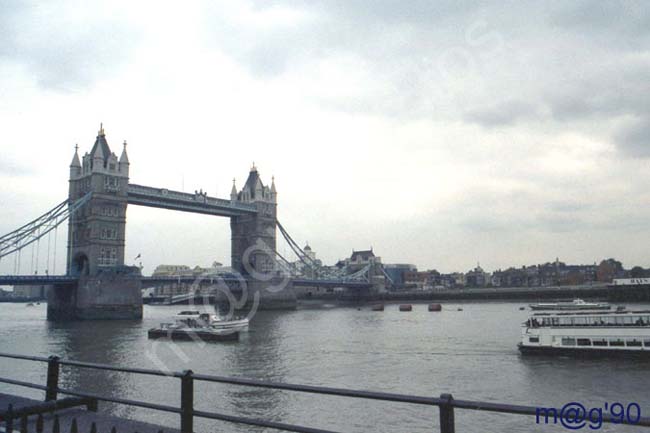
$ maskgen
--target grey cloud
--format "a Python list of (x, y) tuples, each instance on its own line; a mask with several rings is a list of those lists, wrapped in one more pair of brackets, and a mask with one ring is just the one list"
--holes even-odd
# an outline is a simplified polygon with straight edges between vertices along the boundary
[[(568, 29), (574, 29), (578, 31), (605, 35), (608, 38), (619, 39), (631, 36), (645, 36), (650, 35), (650, 12), (647, 1), (642, 0), (616, 1), (596, 1), (583, 0), (576, 2), (568, 2), (561, 8), (553, 13), (550, 18), (551, 24)], [(633, 44), (638, 41), (627, 40)]]
[(497, 127), (513, 125), (519, 121), (524, 119), (533, 118), (540, 114), (540, 108), (530, 103), (522, 101), (510, 100), (512, 101), (506, 101), (487, 107), (471, 110), (465, 113), (464, 117), (466, 121), (478, 124), (485, 127)]
[(10, 2), (0, 8), (0, 39), (4, 41), (0, 48), (0, 61), (17, 63), (26, 66), (39, 84), (44, 88), (59, 90), (73, 90), (90, 86), (98, 77), (110, 74), (126, 61), (139, 34), (135, 29), (119, 19), (101, 16), (95, 16), (70, 19), (70, 15), (65, 14), (65, 8), (70, 6), (63, 2), (38, 3), (34, 2)]
[(650, 157), (650, 116), (644, 118), (638, 119), (619, 129), (614, 136), (614, 140), (623, 154), (630, 157), (646, 158)]

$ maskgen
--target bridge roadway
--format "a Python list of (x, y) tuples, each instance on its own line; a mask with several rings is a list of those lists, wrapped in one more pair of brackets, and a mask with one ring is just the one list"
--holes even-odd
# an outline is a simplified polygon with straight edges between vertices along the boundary
[[(0, 275), (0, 286), (31, 285), (69, 284), (77, 282), (78, 278), (73, 276), (63, 275)], [(191, 283), (195, 282), (212, 283), (223, 281), (227, 283), (237, 283), (242, 281), (242, 277), (232, 273), (211, 276), (199, 277), (189, 276), (171, 277), (150, 277), (144, 276), (141, 278), (143, 285), (154, 285), (168, 283)], [(373, 285), (366, 281), (361, 280), (337, 279), (318, 279), (294, 278), (290, 280), (294, 286), (306, 286), (360, 288), (368, 288)]]
[(127, 199), (128, 204), (205, 214), (212, 215), (230, 217), (246, 214), (253, 214), (257, 213), (257, 209), (255, 205), (250, 203), (234, 202), (228, 200), (211, 197), (203, 194), (195, 194), (176, 191), (133, 184), (129, 184), (127, 190), (128, 194)]

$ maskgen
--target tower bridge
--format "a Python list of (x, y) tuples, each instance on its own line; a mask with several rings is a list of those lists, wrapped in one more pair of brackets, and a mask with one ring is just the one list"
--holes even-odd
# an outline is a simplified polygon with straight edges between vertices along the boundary
[[(277, 220), (277, 194), (274, 179), (268, 187), (262, 181), (256, 167), (252, 167), (242, 189), (238, 190), (234, 181), (229, 199), (211, 197), (201, 191), (190, 193), (129, 183), (130, 165), (125, 141), (119, 158), (110, 149), (104, 130), (101, 126), (92, 149), (80, 157), (77, 146), (70, 165), (68, 199), (39, 218), (0, 238), (0, 260), (14, 254), (19, 268), (21, 250), (36, 243), (67, 219), (68, 225), (66, 275), (0, 275), (0, 285), (49, 284), (55, 288), (48, 292), (48, 319), (137, 319), (142, 317), (141, 284), (157, 284), (156, 278), (142, 276), (138, 268), (124, 265), (127, 205), (136, 205), (231, 218), (231, 263), (240, 285), (244, 284), (249, 294), (259, 294), (260, 308), (295, 308), (297, 300), (292, 285), (337, 286), (366, 290), (372, 286), (367, 272), (348, 276), (319, 277), (318, 265), (294, 242)], [(292, 250), (310, 271), (308, 277), (297, 273), (289, 261), (276, 252), (276, 227), (280, 231)], [(234, 280), (229, 282), (231, 287), (238, 287)]]

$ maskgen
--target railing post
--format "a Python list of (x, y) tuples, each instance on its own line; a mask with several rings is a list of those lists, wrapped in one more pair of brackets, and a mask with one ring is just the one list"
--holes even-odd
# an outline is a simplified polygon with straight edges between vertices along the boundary
[(186, 370), (182, 372), (181, 383), (181, 433), (193, 433), (193, 399), (194, 395), (193, 380), (193, 374), (192, 370)]
[(48, 361), (47, 376), (47, 386), (45, 399), (46, 401), (57, 400), (57, 393), (59, 377), (59, 357), (55, 356), (50, 356)]
[(440, 414), (440, 429), (441, 433), (455, 433), (454, 408), (452, 404), (453, 398), (451, 394), (441, 394), (440, 398), (444, 402), (439, 406)]

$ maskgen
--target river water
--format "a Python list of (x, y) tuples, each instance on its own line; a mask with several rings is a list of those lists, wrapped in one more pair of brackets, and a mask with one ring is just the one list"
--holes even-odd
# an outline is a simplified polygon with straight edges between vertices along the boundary
[[(266, 380), (432, 396), (448, 393), (459, 399), (559, 407), (574, 400), (588, 407), (603, 407), (605, 403), (639, 403), (643, 416), (650, 416), (650, 361), (602, 359), (592, 360), (520, 356), (516, 348), (521, 330), (520, 326), (530, 311), (520, 311), (521, 302), (444, 304), (442, 313), (429, 313), (425, 304), (414, 304), (413, 312), (399, 312), (396, 305), (387, 305), (384, 312), (372, 312), (369, 308), (322, 306), (287, 312), (258, 312), (238, 343), (209, 343), (149, 341), (145, 330), (169, 319), (185, 307), (145, 306), (142, 322), (112, 321), (53, 323), (45, 321), (46, 305), (0, 304), (0, 352), (48, 356), (52, 353), (70, 359), (124, 366), (179, 370), (190, 369), (198, 373), (256, 378)], [(195, 404), (198, 409), (261, 418), (344, 432), (438, 432), (438, 408), (214, 384), (196, 383)], [(62, 387), (177, 406), (181, 403), (179, 380), (102, 371), (62, 369)], [(536, 426), (534, 417), (456, 410), (457, 432), (568, 432), (560, 426)], [(0, 358), (0, 375), (45, 384), (45, 364)], [(178, 415), (103, 403), (99, 408), (119, 415), (178, 427)], [(196, 424), (196, 431), (243, 432), (265, 430), (239, 425), (200, 420)], [(42, 392), (0, 384), (0, 392), (11, 392), (41, 399)], [(600, 431), (636, 432), (644, 430), (637, 427), (603, 426)], [(627, 307), (650, 309), (650, 305), (631, 304)]]

